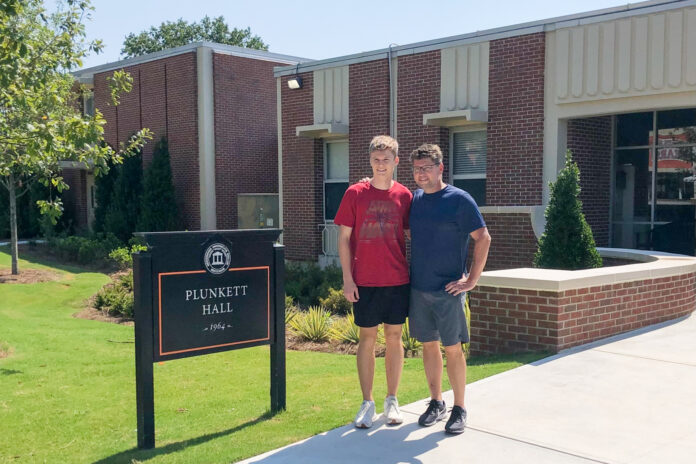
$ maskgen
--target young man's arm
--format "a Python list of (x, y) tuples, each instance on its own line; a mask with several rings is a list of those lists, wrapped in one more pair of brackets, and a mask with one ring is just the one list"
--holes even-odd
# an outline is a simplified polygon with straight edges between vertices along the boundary
[(491, 238), (486, 227), (482, 227), (470, 233), (470, 237), (474, 240), (474, 246), (472, 264), (469, 276), (463, 275), (461, 279), (449, 283), (445, 286), (445, 290), (449, 293), (456, 296), (463, 292), (472, 290), (476, 285), (485, 266), (491, 241)]
[(350, 239), (352, 232), (352, 228), (347, 226), (341, 225), (339, 229), (338, 246), (339, 255), (343, 276), (344, 290), (344, 295), (348, 301), (354, 303), (358, 301), (359, 297), (358, 289), (352, 276), (352, 255), (350, 247)]

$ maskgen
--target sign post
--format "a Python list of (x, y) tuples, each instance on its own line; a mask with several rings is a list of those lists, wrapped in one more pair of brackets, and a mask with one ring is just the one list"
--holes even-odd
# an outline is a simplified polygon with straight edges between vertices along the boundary
[(139, 448), (153, 448), (155, 444), (153, 362), (200, 355), (266, 344), (270, 345), (271, 409), (274, 413), (286, 408), (285, 361), (284, 277), (284, 247), (275, 243), (280, 233), (278, 229), (259, 230), (140, 233), (148, 245), (148, 251), (133, 255), (134, 273), (137, 425)]

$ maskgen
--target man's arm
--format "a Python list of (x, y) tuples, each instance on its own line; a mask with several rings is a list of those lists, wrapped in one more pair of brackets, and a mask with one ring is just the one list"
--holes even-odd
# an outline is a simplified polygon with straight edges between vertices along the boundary
[(347, 226), (341, 225), (339, 229), (338, 246), (339, 255), (343, 276), (344, 290), (343, 288), (344, 295), (348, 301), (354, 303), (358, 301), (359, 295), (357, 287), (352, 276), (352, 255), (350, 247), (350, 239), (352, 232), (352, 228)]
[(461, 279), (449, 283), (445, 286), (445, 290), (452, 295), (457, 295), (463, 292), (472, 290), (476, 285), (486, 264), (491, 238), (486, 227), (482, 227), (470, 233), (470, 237), (474, 240), (474, 246), (472, 264), (468, 278), (465, 273)]

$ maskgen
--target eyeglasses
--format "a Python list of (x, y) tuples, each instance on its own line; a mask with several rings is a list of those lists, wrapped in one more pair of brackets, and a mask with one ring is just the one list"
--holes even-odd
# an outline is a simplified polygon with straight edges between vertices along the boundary
[(432, 165), (428, 165), (420, 166), (421, 167), (414, 166), (413, 169), (414, 174), (424, 173), (426, 174), (430, 174), (435, 166), (440, 166), (436, 164), (430, 164)]

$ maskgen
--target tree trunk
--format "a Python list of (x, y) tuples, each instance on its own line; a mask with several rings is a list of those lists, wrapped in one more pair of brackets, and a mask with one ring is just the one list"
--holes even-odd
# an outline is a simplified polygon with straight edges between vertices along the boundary
[(12, 275), (19, 275), (18, 266), (18, 252), (17, 221), (16, 192), (13, 174), (10, 174), (8, 179), (10, 212), (11, 249), (11, 271)]

